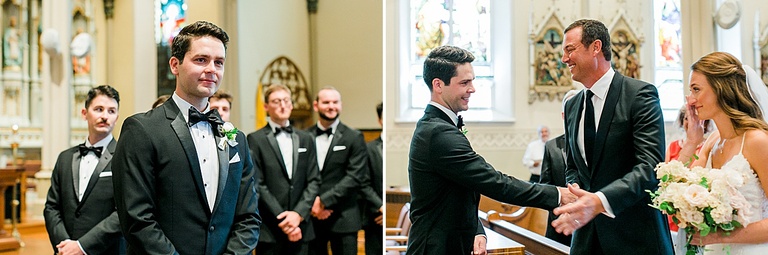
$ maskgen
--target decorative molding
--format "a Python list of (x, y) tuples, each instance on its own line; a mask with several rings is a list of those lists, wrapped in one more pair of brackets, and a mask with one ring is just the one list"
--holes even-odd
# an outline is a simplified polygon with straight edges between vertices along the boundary
[(104, 10), (105, 15), (106, 19), (112, 19), (114, 16), (114, 0), (103, 0)]
[(310, 14), (316, 14), (318, 9), (318, 4), (319, 0), (307, 0), (307, 9)]
[(530, 29), (529, 36), (529, 51), (531, 67), (530, 68), (530, 77), (533, 77), (533, 82), (529, 88), (529, 94), (528, 103), (531, 104), (537, 100), (549, 99), (551, 102), (555, 99), (561, 100), (563, 95), (568, 91), (574, 88), (569, 69), (565, 64), (561, 62), (562, 56), (562, 46), (564, 34), (564, 27), (557, 15), (555, 8), (550, 8), (550, 12), (545, 17), (544, 21), (538, 25), (535, 29)]
[[(532, 130), (523, 132), (519, 130), (511, 130), (500, 132), (500, 128), (495, 128), (473, 129), (471, 127), (466, 135), (472, 146), (476, 150), (489, 149), (514, 149), (525, 150), (528, 144), (537, 137), (537, 130)], [(385, 136), (386, 140), (387, 151), (408, 151), (409, 149), (412, 137), (412, 130), (397, 131), (388, 129)]]

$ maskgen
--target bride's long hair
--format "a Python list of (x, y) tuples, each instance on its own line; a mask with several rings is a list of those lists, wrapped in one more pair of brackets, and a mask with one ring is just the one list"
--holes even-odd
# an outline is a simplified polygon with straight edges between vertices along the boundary
[(746, 74), (739, 60), (729, 53), (723, 52), (713, 52), (702, 57), (691, 66), (691, 70), (704, 74), (712, 89), (717, 98), (717, 103), (730, 119), (735, 130), (759, 129), (768, 131), (768, 125), (763, 119), (763, 114), (759, 106), (750, 94), (748, 86), (746, 82)]

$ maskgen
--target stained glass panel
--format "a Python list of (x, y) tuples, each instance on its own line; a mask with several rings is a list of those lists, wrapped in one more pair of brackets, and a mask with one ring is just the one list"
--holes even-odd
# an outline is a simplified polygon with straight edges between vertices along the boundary
[(181, 29), (185, 24), (187, 5), (184, 0), (155, 0), (155, 38), (157, 51), (158, 85), (158, 95), (170, 95), (175, 89), (175, 76), (171, 73), (168, 61), (171, 56), (171, 50), (170, 46), (173, 38)]

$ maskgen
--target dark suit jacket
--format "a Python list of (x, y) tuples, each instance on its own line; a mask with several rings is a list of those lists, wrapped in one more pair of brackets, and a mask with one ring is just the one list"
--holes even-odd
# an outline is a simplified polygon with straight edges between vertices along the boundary
[(599, 123), (594, 144), (593, 164), (587, 166), (581, 155), (577, 140), (578, 130), (584, 125), (580, 122), (586, 92), (581, 92), (566, 103), (566, 137), (568, 149), (566, 179), (568, 183), (578, 183), (582, 189), (592, 192), (600, 191), (604, 193), (616, 217), (612, 219), (601, 214), (574, 233), (571, 250), (572, 254), (590, 254), (597, 245), (591, 242), (597, 239), (605, 254), (672, 254), (672, 244), (666, 218), (657, 210), (647, 205), (651, 203), (649, 195), (645, 190), (656, 190), (658, 183), (654, 170), (655, 166), (664, 159), (664, 125), (657, 91), (654, 85), (627, 77), (616, 72), (609, 89)]
[[(565, 135), (563, 134), (545, 143), (545, 149), (542, 161), (541, 179), (540, 183), (545, 184), (549, 184), (561, 187), (566, 187), (565, 172), (565, 160), (564, 156), (565, 146)], [(550, 210), (548, 219), (548, 223), (545, 236), (565, 245), (570, 246), (571, 240), (571, 236), (567, 236), (563, 234), (557, 233), (551, 223), (558, 217)]]
[(366, 144), (368, 153), (368, 171), (369, 181), (364, 184), (362, 189), (363, 215), (364, 225), (369, 224), (377, 225), (374, 221), (375, 217), (381, 214), (379, 210), (383, 204), (382, 200), (383, 196), (383, 142), (381, 137), (379, 137)]
[[(236, 138), (237, 145), (233, 147), (225, 143), (223, 149), (217, 148), (219, 156), (219, 183), (213, 213), (209, 208), (203, 185), (197, 153), (186, 121), (173, 100), (169, 100), (161, 106), (147, 112), (134, 115), (125, 120), (117, 147), (117, 153), (113, 160), (115, 196), (120, 223), (128, 244), (128, 254), (221, 254), (225, 253), (248, 254), (258, 242), (260, 219), (258, 212), (258, 173), (253, 167), (244, 133), (238, 131)], [(221, 138), (216, 137), (217, 145)]]
[(277, 225), (282, 221), (275, 218), (281, 213), (288, 210), (297, 212), (303, 219), (299, 226), (302, 231), (302, 240), (307, 241), (314, 239), (314, 230), (312, 226), (310, 211), (319, 188), (320, 178), (318, 171), (314, 137), (304, 131), (296, 130), (291, 134), (292, 140), (293, 161), (292, 178), (289, 179), (278, 143), (271, 127), (268, 125), (248, 135), (247, 138), (254, 164), (260, 171), (259, 190), (259, 208), (263, 221), (260, 234), (260, 242), (288, 242), (287, 236)]
[(78, 240), (87, 254), (119, 254), (124, 245), (114, 201), (111, 160), (115, 151), (117, 142), (113, 139), (103, 151), (98, 163), (92, 174), (81, 201), (78, 202), (80, 155), (77, 145), (60, 153), (52, 173), (51, 186), (48, 192), (44, 213), (47, 232), (55, 253), (58, 252), (56, 245), (67, 239)]
[[(361, 186), (367, 179), (367, 154), (365, 141), (361, 132), (350, 128), (339, 122), (329, 147), (321, 173), (320, 199), (327, 209), (334, 210), (327, 220), (316, 221), (330, 228), (332, 233), (354, 233), (361, 229), (362, 223), (358, 199)], [(314, 135), (318, 127), (315, 125), (306, 130)]]
[(558, 206), (558, 192), (554, 186), (527, 183), (497, 171), (472, 149), (469, 142), (443, 111), (429, 104), (423, 117), (417, 123), (411, 143), (408, 169), (411, 193), (411, 212), (410, 217), (413, 223), (409, 236), (407, 254), (468, 254), (472, 251), (474, 236), (484, 231), (478, 219), (478, 206), (481, 193), (498, 201), (525, 206), (533, 206), (550, 210)]

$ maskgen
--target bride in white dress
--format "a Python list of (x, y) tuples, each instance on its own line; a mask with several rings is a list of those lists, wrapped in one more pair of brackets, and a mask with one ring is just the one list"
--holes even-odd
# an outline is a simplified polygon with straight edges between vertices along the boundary
[[(750, 214), (746, 216), (748, 224), (742, 228), (738, 228), (726, 236), (721, 232), (711, 233), (703, 238), (697, 233), (693, 234), (692, 244), (706, 245), (704, 254), (728, 254), (728, 249), (732, 255), (768, 254), (768, 200), (765, 192), (768, 188), (768, 125), (764, 119), (766, 112), (762, 109), (768, 109), (768, 90), (753, 69), (743, 65), (730, 54), (722, 52), (713, 52), (701, 58), (691, 66), (690, 85), (691, 93), (688, 97), (688, 118), (691, 123), (700, 123), (704, 120), (712, 119), (719, 130), (707, 139), (698, 155), (691, 165), (712, 168), (732, 167), (741, 172), (747, 182), (740, 190), (751, 206)], [(700, 124), (690, 126), (687, 134), (688, 138), (680, 154), (680, 162), (687, 162), (692, 158), (697, 145), (703, 140), (703, 128)]]

